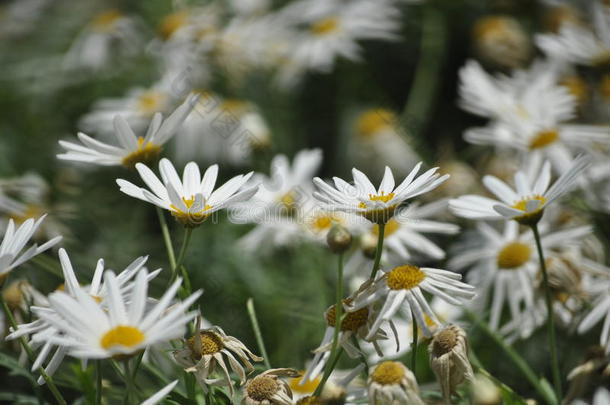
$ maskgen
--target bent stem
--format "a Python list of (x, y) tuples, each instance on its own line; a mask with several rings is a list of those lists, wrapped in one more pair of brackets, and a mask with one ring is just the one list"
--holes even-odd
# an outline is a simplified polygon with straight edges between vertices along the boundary
[(413, 311), (411, 311), (412, 315), (412, 332), (413, 336), (411, 359), (411, 370), (415, 376), (416, 374), (417, 351), (418, 343), (418, 326)]
[(500, 347), (535, 389), (542, 398), (550, 405), (554, 405), (558, 403), (554, 397), (552, 391), (546, 390), (541, 382), (525, 360), (511, 347), (505, 343), (503, 339), (499, 335), (492, 331), (489, 327), (470, 311), (466, 310), (465, 312), (468, 318)]
[[(37, 371), (41, 376), (45, 382), (58, 404), (63, 405), (68, 405), (53, 381), (52, 377), (48, 375), (42, 366), (40, 366)], [(0, 290), (0, 300), (3, 311), (11, 327), (14, 331), (18, 331), (18, 326), (12, 313), (5, 300), (4, 300), (2, 292)], [(25, 337), (21, 336), (18, 340), (26, 353), (31, 362), (35, 362), (35, 356)]]
[(548, 340), (550, 348), (553, 381), (558, 403), (562, 403), (562, 394), (561, 377), (558, 358), (555, 327), (554, 322), (552, 300), (551, 293), (543, 250), (537, 224), (532, 224), (531, 228), (533, 232), (537, 248), (543, 280), (546, 306), (548, 315), (547, 322), (547, 328)]
[(370, 279), (373, 280), (376, 274), (380, 267), (380, 264), (383, 247), (385, 230), (386, 223), (378, 224), (379, 230), (378, 240), (373, 267), (370, 275)]
[(314, 395), (315, 396), (319, 397), (323, 389), (325, 384), (337, 363), (338, 361), (339, 353), (337, 353), (337, 349), (339, 340), (339, 335), (342, 324), (343, 301), (342, 303), (343, 293), (343, 255), (341, 252), (338, 256), (338, 267), (337, 280), (336, 293), (335, 316), (333, 340), (331, 348), (331, 353), (329, 357), (329, 362), (324, 372), (323, 377), (320, 383), (316, 388)]
[(271, 367), (266, 349), (260, 328), (257, 318), (254, 306), (253, 299), (249, 298), (247, 302), (247, 311), (249, 315), (255, 335), (256, 341), (264, 361), (265, 366), (267, 369), (271, 369)]

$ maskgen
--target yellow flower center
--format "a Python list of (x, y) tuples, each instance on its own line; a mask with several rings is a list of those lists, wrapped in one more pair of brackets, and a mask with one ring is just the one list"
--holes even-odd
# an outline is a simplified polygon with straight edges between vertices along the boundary
[(24, 297), (23, 289), (28, 283), (22, 280), (20, 280), (12, 283), (3, 289), (2, 293), (2, 297), (12, 311), (19, 308), (23, 301)]
[(539, 149), (543, 148), (557, 141), (559, 137), (558, 131), (555, 128), (550, 130), (546, 130), (538, 132), (533, 138), (530, 142), (529, 147), (530, 150)]
[(291, 215), (295, 213), (296, 205), (297, 200), (295, 192), (291, 191), (290, 191), (280, 197), (279, 199), (280, 205), (281, 203), (282, 208), (286, 210), (288, 215)]
[[(341, 331), (348, 331), (355, 332), (367, 323), (369, 312), (368, 307), (363, 308), (353, 312), (342, 312)], [(335, 327), (336, 321), (336, 309), (334, 305), (327, 309), (325, 316), (328, 326)]]
[(504, 37), (511, 34), (514, 28), (514, 23), (508, 18), (501, 16), (489, 16), (479, 19), (476, 23), (473, 29), (473, 34), (476, 40), (484, 40), (489, 38)]
[(27, 219), (40, 217), (43, 213), (43, 208), (40, 206), (32, 204), (28, 204), (25, 208), (22, 215), (11, 215), (10, 217), (18, 224), (24, 223)]
[(199, 342), (201, 347), (197, 347), (197, 342), (195, 336), (192, 337), (187, 340), (187, 344), (190, 349), (192, 354), (193, 359), (198, 360), (202, 358), (202, 356), (208, 355), (212, 355), (220, 352), (224, 347), (222, 339), (219, 335), (211, 331), (204, 331), (199, 333), (200, 340)]
[(357, 118), (356, 128), (357, 134), (363, 138), (371, 138), (376, 135), (381, 133), (394, 125), (397, 120), (396, 115), (391, 111), (383, 109), (374, 109), (363, 113)]
[(166, 95), (158, 91), (151, 90), (143, 93), (138, 97), (137, 102), (137, 109), (142, 113), (151, 115), (163, 109), (163, 105), (167, 97)]
[(312, 380), (308, 380), (303, 383), (303, 376), (290, 379), (288, 383), (292, 391), (301, 394), (313, 393), (321, 381), (321, 377), (318, 377)]
[(272, 398), (279, 390), (280, 386), (276, 379), (265, 375), (260, 375), (251, 380), (246, 389), (247, 395), (250, 398), (256, 401), (261, 401), (259, 402), (268, 401), (271, 403)]
[(136, 164), (140, 162), (145, 163), (150, 163), (155, 161), (158, 157), (162, 149), (161, 146), (155, 144), (150, 142), (144, 143), (144, 137), (138, 137), (138, 146), (136, 150), (127, 155), (122, 159), (122, 163), (125, 167), (130, 168), (134, 168)]
[(248, 103), (245, 101), (237, 99), (228, 99), (223, 101), (221, 105), (221, 109), (236, 115), (242, 115), (244, 111), (248, 109)]
[[(513, 208), (524, 212), (525, 213), (514, 218), (517, 222), (523, 225), (530, 225), (539, 221), (542, 216), (543, 212), (543, 206), (547, 200), (543, 196), (539, 195), (535, 195), (531, 197), (526, 198), (515, 203), (512, 207)], [(539, 207), (534, 210), (526, 213), (527, 203), (532, 200), (537, 200), (540, 202), (538, 206)]]
[(123, 17), (122, 13), (115, 9), (113, 9), (101, 13), (94, 17), (91, 22), (91, 26), (93, 30), (100, 32), (108, 32), (112, 31), (114, 27), (116, 22)]
[(339, 30), (339, 19), (332, 17), (327, 18), (323, 19), (316, 22), (311, 25), (310, 29), (313, 34), (318, 36), (322, 36), (330, 34), (335, 32)]
[(310, 222), (310, 226), (312, 230), (316, 233), (321, 233), (327, 231), (335, 224), (342, 224), (344, 221), (339, 217), (335, 215), (328, 213), (320, 213), (313, 218)]
[(207, 212), (213, 208), (213, 206), (206, 204), (202, 210), (194, 212), (190, 211), (190, 209), (194, 203), (195, 199), (193, 195), (191, 198), (187, 199), (183, 196), (182, 199), (186, 206), (188, 211), (184, 212), (173, 204), (170, 205), (171, 210), (170, 212), (173, 217), (182, 224), (187, 227), (195, 227), (200, 225), (208, 218), (211, 213)]
[(160, 34), (162, 38), (166, 40), (170, 38), (178, 29), (182, 27), (187, 23), (188, 19), (188, 13), (185, 11), (179, 11), (168, 15), (164, 17), (160, 24), (158, 29)]
[(586, 99), (588, 94), (588, 90), (586, 82), (579, 76), (575, 75), (570, 76), (566, 76), (560, 81), (560, 85), (564, 86), (569, 92), (575, 98), (579, 104), (583, 103)]
[(426, 275), (419, 267), (411, 265), (404, 265), (395, 268), (387, 274), (387, 284), (390, 289), (395, 290), (399, 290), (404, 289), (408, 290), (417, 287), (426, 277)]
[(381, 385), (395, 385), (400, 384), (405, 377), (405, 367), (401, 363), (393, 361), (385, 361), (377, 366), (370, 376), (371, 380)]
[(531, 249), (529, 245), (521, 242), (513, 242), (504, 246), (497, 254), (497, 264), (500, 269), (514, 269), (520, 267), (530, 259), (531, 253)]
[[(393, 234), (400, 229), (400, 223), (394, 219), (391, 219), (386, 223), (384, 231), (384, 236), (387, 237)], [(374, 224), (372, 229), (372, 233), (376, 236), (380, 235), (379, 234), (379, 225), (375, 224)]]
[(100, 342), (101, 347), (105, 349), (109, 349), (116, 346), (121, 346), (131, 348), (138, 345), (144, 341), (145, 335), (137, 328), (131, 326), (119, 325), (105, 333)]
[(450, 352), (457, 345), (458, 341), (458, 336), (455, 330), (451, 327), (447, 327), (438, 333), (434, 335), (432, 342), (432, 351), (434, 355), (438, 357)]

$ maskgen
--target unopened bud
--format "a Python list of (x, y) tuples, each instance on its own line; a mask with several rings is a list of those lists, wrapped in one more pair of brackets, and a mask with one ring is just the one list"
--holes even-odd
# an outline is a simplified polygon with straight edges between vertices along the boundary
[(367, 233), (362, 236), (360, 241), (362, 253), (364, 254), (364, 256), (374, 261), (376, 255), (376, 251), (378, 242), (377, 237), (369, 233)]
[(531, 45), (528, 37), (525, 31), (518, 21), (512, 17), (499, 15), (493, 15), (479, 19), (476, 23), (473, 30), (473, 34), (476, 51), (479, 55), (481, 59), (499, 66), (509, 68), (516, 68), (523, 65), (529, 58), (531, 50)]
[(330, 249), (334, 253), (342, 253), (349, 249), (351, 245), (352, 241), (352, 237), (350, 232), (344, 227), (336, 223), (330, 230), (327, 235), (327, 243)]
[(502, 399), (500, 390), (495, 383), (485, 376), (481, 374), (477, 374), (472, 385), (472, 403), (475, 405), (499, 405), (502, 403)]

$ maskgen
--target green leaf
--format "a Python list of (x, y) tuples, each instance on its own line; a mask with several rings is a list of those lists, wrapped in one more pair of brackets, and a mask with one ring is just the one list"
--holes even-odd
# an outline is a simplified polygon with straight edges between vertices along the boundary
[(36, 380), (32, 374), (29, 370), (20, 365), (16, 359), (4, 353), (0, 353), (0, 365), (10, 370), (10, 375), (17, 376), (22, 376), (28, 379), (32, 383), (36, 384)]
[(32, 396), (15, 393), (0, 392), (0, 401), (5, 401), (17, 405), (25, 405), (38, 404), (38, 399)]

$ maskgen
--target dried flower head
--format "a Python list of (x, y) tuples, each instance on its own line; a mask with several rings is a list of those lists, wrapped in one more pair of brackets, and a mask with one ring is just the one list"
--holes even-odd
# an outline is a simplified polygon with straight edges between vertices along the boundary
[(440, 384), (443, 395), (447, 403), (450, 403), (450, 397), (458, 385), (465, 381), (472, 381), (473, 377), (473, 372), (468, 357), (468, 350), (465, 330), (456, 325), (449, 325), (444, 328), (439, 330), (434, 334), (431, 342), (428, 348), (430, 359), (430, 364)]
[(394, 361), (386, 361), (379, 364), (371, 370), (368, 381), (368, 391), (369, 403), (375, 405), (389, 405), (402, 404), (423, 405), (424, 403), (419, 396), (419, 389), (414, 374), (405, 366), (402, 363)]
[(244, 388), (244, 397), (241, 405), (293, 405), (292, 393), (288, 384), (279, 377), (288, 377), (295, 378), (301, 374), (296, 370), (287, 368), (281, 368), (279, 369), (270, 369), (260, 374), (247, 382)]

